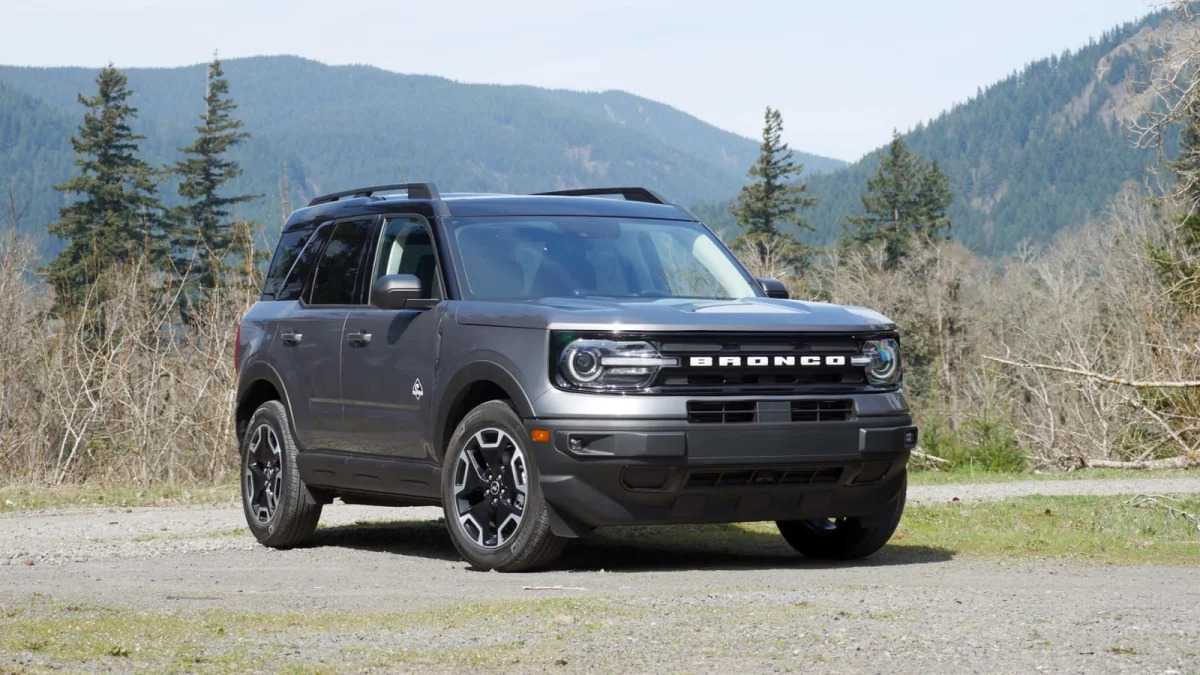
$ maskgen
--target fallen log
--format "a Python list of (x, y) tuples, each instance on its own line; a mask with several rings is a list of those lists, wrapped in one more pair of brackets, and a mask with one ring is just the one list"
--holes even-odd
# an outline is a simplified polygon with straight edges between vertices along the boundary
[(1132, 470), (1179, 469), (1189, 469), (1200, 465), (1200, 459), (1186, 456), (1179, 456), (1170, 458), (1147, 460), (1125, 461), (1083, 458), (1082, 462), (1085, 468)]

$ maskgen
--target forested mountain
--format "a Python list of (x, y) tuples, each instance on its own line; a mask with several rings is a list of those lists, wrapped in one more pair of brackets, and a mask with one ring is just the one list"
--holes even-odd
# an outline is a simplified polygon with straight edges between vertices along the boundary
[[(689, 205), (716, 229), (736, 235), (728, 207), (758, 153), (758, 142), (713, 127), (671, 107), (619, 91), (590, 93), (511, 86), (461, 84), (438, 77), (403, 75), (365, 66), (329, 66), (296, 57), (256, 57), (225, 62), (232, 93), (252, 138), (234, 152), (246, 172), (230, 190), (268, 195), (240, 215), (277, 223), (284, 180), (292, 207), (320, 192), (401, 179), (436, 181), (444, 191), (530, 191), (588, 185), (645, 184)], [(903, 135), (910, 149), (935, 160), (951, 179), (951, 236), (986, 253), (1002, 253), (1023, 240), (1041, 243), (1061, 228), (1086, 222), (1124, 182), (1142, 180), (1153, 155), (1131, 147), (1119, 120), (1143, 76), (1138, 58), (1168, 14), (1160, 12), (1109, 31), (1084, 47), (1035, 62)], [(0, 66), (0, 170), (19, 201), (29, 201), (25, 228), (41, 233), (64, 198), (50, 187), (72, 174), (70, 142), (82, 114), (75, 95), (94, 92), (95, 69)], [(203, 103), (204, 65), (180, 68), (128, 70), (145, 158), (157, 166), (178, 160), (178, 148), (188, 144)], [(877, 165), (876, 152), (845, 168), (841, 161), (797, 153), (817, 205), (803, 214), (816, 231), (802, 238), (822, 246), (841, 236), (846, 217), (861, 214), (860, 194)], [(174, 199), (174, 186), (163, 187), (165, 201)]]
[[(1163, 11), (1111, 30), (1080, 49), (1035, 62), (903, 135), (910, 148), (928, 159), (936, 159), (950, 178), (953, 200), (950, 211), (953, 238), (986, 253), (1002, 253), (1023, 240), (1042, 243), (1063, 227), (1078, 225), (1097, 214), (1126, 181), (1142, 181), (1147, 165), (1157, 163), (1152, 152), (1133, 148), (1118, 116), (1128, 112), (1129, 100), (1145, 77), (1139, 59), (1152, 34), (1169, 15)], [(816, 231), (804, 239), (826, 245), (841, 236), (846, 217), (862, 213), (860, 197), (868, 178), (877, 170), (879, 150), (843, 170), (808, 178), (808, 192), (817, 198), (817, 206), (803, 212)], [(734, 232), (728, 201), (697, 206), (696, 212), (718, 229)]]
[[(293, 206), (315, 194), (361, 185), (401, 181), (400, 165), (409, 180), (433, 180), (445, 191), (531, 191), (582, 186), (622, 184), (648, 185), (686, 204), (736, 192), (757, 150), (757, 142), (710, 126), (676, 109), (621, 92), (588, 93), (544, 90), (530, 87), (463, 84), (436, 77), (398, 74), (367, 66), (329, 66), (296, 57), (260, 57), (225, 61), (225, 71), (250, 140), (234, 152), (245, 173), (230, 189), (237, 193), (263, 193), (269, 197), (243, 209), (245, 215), (277, 222), (284, 170)], [(82, 119), (77, 93), (94, 94), (96, 70), (81, 68), (38, 68), (3, 66), (0, 73), (0, 165), (19, 199), (31, 202), (24, 224), (32, 231), (43, 231), (63, 198), (51, 188), (72, 175), (69, 137)], [(190, 143), (203, 105), (205, 65), (178, 68), (126, 70), (138, 113), (134, 130), (146, 135), (141, 152), (154, 165), (177, 161), (177, 149)], [(837, 160), (801, 155), (809, 166), (830, 169), (843, 165)], [(167, 202), (173, 197), (173, 187), (163, 186)]]

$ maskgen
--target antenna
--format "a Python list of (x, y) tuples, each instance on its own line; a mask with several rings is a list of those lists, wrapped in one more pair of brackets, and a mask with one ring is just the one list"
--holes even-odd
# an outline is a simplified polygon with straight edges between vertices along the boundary
[(402, 163), (398, 163), (399, 170), (401, 174), (402, 183), (406, 183), (408, 182), (406, 178)]

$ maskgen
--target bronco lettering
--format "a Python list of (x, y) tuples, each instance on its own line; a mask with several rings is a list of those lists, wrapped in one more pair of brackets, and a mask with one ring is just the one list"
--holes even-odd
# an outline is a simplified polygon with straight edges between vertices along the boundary
[[(750, 367), (763, 367), (771, 365), (778, 367), (793, 366), (797, 364), (797, 356), (750, 356), (746, 357), (736, 356), (723, 356), (715, 358), (710, 356), (691, 356), (688, 362), (689, 367), (740, 367), (744, 365)], [(816, 356), (807, 355), (799, 357), (799, 366), (845, 366), (847, 362), (845, 355)]]

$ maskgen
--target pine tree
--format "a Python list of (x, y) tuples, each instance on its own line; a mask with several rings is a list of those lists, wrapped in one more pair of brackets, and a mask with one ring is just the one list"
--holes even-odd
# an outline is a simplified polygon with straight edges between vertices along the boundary
[(815, 204), (816, 199), (806, 194), (806, 184), (798, 179), (803, 170), (802, 164), (794, 161), (792, 151), (782, 139), (783, 122), (779, 111), (768, 106), (765, 113), (765, 121), (760, 156), (747, 174), (753, 181), (743, 189), (730, 209), (743, 233), (737, 242), (739, 246), (749, 244), (763, 254), (771, 241), (779, 237), (785, 238), (789, 252), (788, 257), (796, 264), (802, 264), (810, 250), (802, 244), (789, 232), (781, 231), (781, 226), (790, 225), (802, 231), (812, 231), (799, 211)]
[(923, 172), (917, 192), (918, 209), (914, 231), (920, 239), (927, 241), (935, 241), (948, 238), (950, 220), (947, 211), (952, 199), (948, 178), (935, 158)]
[(847, 222), (855, 228), (851, 238), (858, 244), (883, 242), (890, 263), (894, 263), (911, 251), (914, 241), (928, 242), (946, 238), (950, 223), (946, 212), (952, 199), (948, 179), (935, 160), (927, 165), (920, 156), (912, 152), (898, 132), (894, 132), (892, 141), (880, 157), (877, 172), (868, 179), (866, 192), (860, 198), (865, 215), (847, 217)]
[(799, 177), (804, 167), (793, 160), (793, 154), (787, 144), (782, 141), (783, 121), (778, 110), (767, 107), (760, 156), (748, 173), (753, 182), (743, 188), (732, 209), (737, 222), (747, 234), (760, 234), (775, 235), (780, 233), (779, 225), (791, 224), (802, 230), (812, 231), (799, 213), (800, 208), (814, 205), (816, 199), (806, 195), (806, 184), (802, 182), (789, 183), (790, 179)]
[(221, 273), (225, 260), (231, 255), (239, 255), (234, 249), (242, 239), (229, 221), (230, 207), (259, 198), (261, 195), (222, 196), (220, 192), (226, 183), (242, 174), (239, 162), (227, 157), (227, 152), (250, 136), (240, 129), (244, 123), (231, 115), (237, 107), (229, 95), (229, 86), (216, 54), (208, 67), (205, 112), (201, 117), (202, 123), (194, 128), (199, 136), (191, 146), (179, 149), (187, 156), (173, 168), (179, 179), (179, 193), (186, 202), (175, 210), (172, 231), (172, 246), (176, 268), (181, 272), (191, 269), (190, 276), (200, 288), (211, 288)]
[(54, 290), (58, 310), (69, 308), (81, 300), (103, 272), (115, 265), (146, 257), (157, 265), (165, 258), (162, 227), (164, 213), (156, 195), (156, 174), (138, 155), (138, 141), (145, 138), (132, 132), (129, 122), (138, 111), (127, 102), (132, 93), (127, 87), (127, 78), (110, 63), (97, 76), (98, 93), (93, 97), (77, 96), (86, 109), (77, 137), (70, 138), (80, 172), (65, 183), (55, 186), (56, 190), (81, 197), (59, 208), (59, 220), (48, 226), (48, 231), (65, 241), (64, 250), (47, 266), (47, 280)]
[(1179, 305), (1191, 311), (1200, 310), (1200, 252), (1200, 101), (1194, 101), (1187, 109), (1186, 122), (1181, 130), (1179, 155), (1167, 165), (1176, 175), (1176, 195), (1183, 215), (1178, 220), (1176, 247), (1156, 245), (1149, 245), (1150, 259), (1161, 280), (1171, 291), (1171, 295)]

